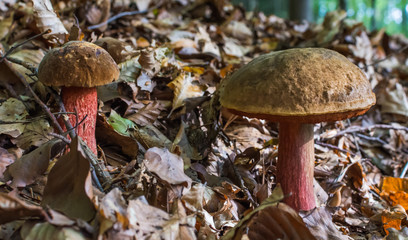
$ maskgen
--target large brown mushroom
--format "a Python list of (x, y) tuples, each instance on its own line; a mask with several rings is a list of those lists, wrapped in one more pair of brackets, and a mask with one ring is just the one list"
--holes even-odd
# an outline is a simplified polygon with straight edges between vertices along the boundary
[(279, 123), (279, 142), (277, 172), (277, 182), (281, 184), (285, 194), (292, 194), (284, 201), (297, 210), (310, 210), (316, 206), (313, 187), (314, 161), (314, 123), (337, 121), (364, 114), (376, 101), (369, 82), (362, 71), (341, 54), (331, 50), (319, 48), (301, 48), (274, 52), (260, 56), (237, 71), (224, 81), (221, 87), (220, 96), (221, 105), (236, 114), (251, 117), (266, 119)]
[[(88, 145), (95, 154), (97, 153), (95, 134), (95, 128), (98, 102), (97, 101), (97, 93), (96, 86), (104, 85), (118, 79), (119, 75), (119, 69), (115, 62), (106, 50), (92, 43), (79, 41), (73, 41), (67, 43), (60, 48), (56, 48), (51, 50), (45, 55), (40, 64), (38, 70), (38, 76), (40, 81), (49, 86), (62, 87), (61, 92), (63, 102), (67, 112), (73, 112), (77, 111), (77, 116), (70, 114), (69, 119), (73, 126), (79, 125), (77, 130), (78, 134)], [(80, 125), (75, 119), (81, 121), (85, 119)]]

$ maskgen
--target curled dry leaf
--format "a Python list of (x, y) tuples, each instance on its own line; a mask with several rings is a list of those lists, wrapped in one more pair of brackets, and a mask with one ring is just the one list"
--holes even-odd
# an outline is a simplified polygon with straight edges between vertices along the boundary
[(149, 171), (155, 174), (161, 179), (169, 184), (176, 185), (182, 185), (188, 189), (190, 189), (192, 181), (184, 172), (184, 166), (183, 159), (179, 156), (170, 152), (167, 149), (154, 147), (148, 150), (145, 155), (145, 159), (143, 161), (145, 165)]
[(62, 156), (52, 168), (48, 176), (48, 180), (44, 190), (42, 205), (62, 212), (66, 215), (72, 218), (79, 218), (88, 221), (94, 217), (95, 213), (95, 208), (91, 200), (92, 198), (92, 185), (90, 175), (90, 165), (88, 159), (86, 158), (82, 148), (79, 144), (79, 138), (74, 138), (71, 142), (69, 153)]
[(24, 202), (16, 198), (11, 196), (4, 193), (0, 193), (0, 224), (2, 224), (23, 218), (32, 217), (43, 218), (47, 216), (44, 210), (40, 207), (32, 205), (28, 205)]
[(25, 120), (28, 115), (24, 103), (14, 98), (10, 98), (6, 101), (1, 103), (0, 106), (0, 120), (5, 122), (8, 124), (0, 124), (0, 134), (5, 134), (9, 135), (14, 138), (18, 137), (25, 129), (25, 125), (21, 121)]
[(51, 0), (33, 0), (34, 16), (36, 20), (37, 24), (37, 27), (43, 32), (49, 29), (51, 30), (51, 34), (43, 35), (47, 37), (59, 35), (66, 34), (68, 33), (61, 21), (54, 12), (53, 7), (50, 1)]
[(0, 147), (0, 179), (3, 179), (3, 174), (6, 169), (6, 167), (13, 163), (14, 162), (16, 157), (12, 154), (10, 153), (5, 149)]
[(200, 86), (193, 83), (193, 78), (190, 74), (182, 73), (180, 75), (176, 77), (173, 81), (168, 84), (168, 88), (169, 87), (174, 90), (174, 95), (171, 112), (172, 112), (176, 109), (184, 105), (184, 100), (188, 98), (198, 97), (202, 96), (204, 92)]
[(13, 164), (9, 165), (4, 175), (12, 177), (12, 186), (19, 187), (24, 187), (27, 185), (34, 183), (36, 179), (42, 175), (47, 170), (50, 159), (54, 158), (57, 154), (61, 152), (66, 145), (60, 140), (51, 140), (38, 148), (16, 160)]

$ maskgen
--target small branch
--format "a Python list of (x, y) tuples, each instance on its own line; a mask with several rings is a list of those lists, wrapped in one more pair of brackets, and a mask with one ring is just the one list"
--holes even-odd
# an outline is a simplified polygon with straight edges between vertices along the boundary
[(353, 156), (356, 156), (356, 154), (348, 150), (340, 148), (334, 145), (321, 142), (317, 141), (315, 141), (315, 144), (325, 147), (326, 147), (337, 150), (342, 152), (347, 153)]
[(59, 139), (61, 140), (68, 145), (71, 143), (71, 140), (67, 138), (62, 135), (51, 132), (52, 133), (48, 133), (49, 135)]
[(396, 126), (392, 126), (384, 124), (376, 124), (369, 126), (365, 127), (357, 126), (353, 126), (349, 128), (342, 131), (339, 131), (336, 135), (325, 138), (326, 139), (334, 138), (340, 136), (342, 136), (346, 134), (358, 132), (370, 131), (374, 129), (381, 129), (396, 130), (400, 130), (408, 132), (408, 127)]
[(29, 38), (18, 44), (10, 48), (4, 55), (0, 57), (0, 62), (1, 62), (16, 49), (21, 46), (34, 39), (38, 37), (42, 36), (46, 34), (51, 33), (51, 30), (49, 29), (41, 33)]
[[(32, 64), (21, 60), (16, 58), (11, 57), (7, 57), (7, 59), (8, 61), (13, 63), (18, 64), (24, 67), (30, 71), (34, 74), (38, 73), (37, 72), (37, 68)], [(28, 76), (32, 77), (31, 75)]]

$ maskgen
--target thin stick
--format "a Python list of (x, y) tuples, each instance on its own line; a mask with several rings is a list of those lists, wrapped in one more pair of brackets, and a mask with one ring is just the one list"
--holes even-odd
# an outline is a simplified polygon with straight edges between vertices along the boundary
[(326, 139), (328, 139), (340, 136), (351, 133), (358, 132), (370, 131), (374, 129), (381, 129), (396, 130), (400, 130), (408, 132), (408, 127), (396, 126), (392, 126), (384, 124), (373, 124), (375, 125), (367, 126), (368, 127), (353, 126), (349, 128), (342, 131), (339, 131), (336, 135), (325, 138)]
[(16, 49), (21, 46), (34, 39), (38, 37), (42, 36), (46, 34), (51, 33), (51, 29), (49, 29), (41, 33), (29, 38), (18, 44), (12, 47), (1, 57), (0, 58), (0, 62), (1, 62), (10, 54)]
[(356, 156), (356, 154), (348, 150), (340, 148), (334, 145), (321, 142), (317, 141), (316, 140), (315, 144), (320, 145), (324, 147), (326, 147), (337, 150), (343, 152), (348, 153), (353, 156)]
[(123, 12), (116, 15), (101, 23), (94, 25), (88, 27), (88, 30), (91, 30), (99, 28), (108, 24), (122, 17), (127, 16), (142, 14), (149, 12), (147, 11), (149, 10), (144, 10), (142, 11), (133, 11)]

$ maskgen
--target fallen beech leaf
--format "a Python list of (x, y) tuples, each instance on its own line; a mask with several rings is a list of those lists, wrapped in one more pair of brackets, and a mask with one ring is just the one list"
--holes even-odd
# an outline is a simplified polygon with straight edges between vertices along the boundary
[(47, 170), (49, 161), (62, 151), (66, 144), (59, 140), (54, 139), (42, 145), (36, 149), (29, 153), (24, 155), (9, 166), (5, 174), (9, 174), (13, 179), (11, 185), (17, 187), (24, 187), (32, 183)]
[(16, 157), (12, 154), (10, 153), (5, 149), (0, 147), (0, 179), (3, 179), (3, 174), (6, 170), (7, 166), (8, 166), (14, 162)]
[(380, 94), (377, 101), (377, 104), (381, 106), (381, 112), (384, 113), (398, 114), (407, 117), (408, 115), (408, 99), (404, 90), (403, 86), (395, 79), (389, 81), (389, 85), (385, 88), (384, 94)]
[(22, 102), (14, 98), (8, 98), (7, 101), (0, 103), (0, 121), (9, 122), (11, 124), (0, 124), (0, 134), (6, 134), (11, 136), (14, 138), (18, 137), (25, 129), (25, 124), (17, 122), (25, 120), (28, 114), (24, 105)]
[(120, 190), (117, 188), (115, 188), (112, 190), (101, 200), (98, 211), (103, 217), (115, 222), (119, 221), (121, 224), (123, 229), (128, 227), (128, 221), (126, 216), (127, 214), (127, 206), (125, 201)]
[(170, 152), (167, 149), (154, 147), (147, 150), (143, 162), (149, 171), (154, 173), (161, 179), (169, 184), (176, 185), (182, 185), (188, 189), (190, 189), (192, 181), (184, 172), (184, 168), (183, 159), (179, 156)]
[(401, 205), (400, 208), (396, 207), (390, 210), (392, 211), (384, 210), (381, 214), (381, 219), (383, 226), (383, 228), (387, 235), (389, 234), (388, 228), (393, 228), (398, 230), (401, 230), (401, 224), (402, 220), (407, 218), (407, 215), (404, 208)]
[(394, 206), (398, 204), (404, 207), (407, 211), (408, 207), (408, 179), (402, 178), (397, 178), (385, 176), (383, 180), (381, 188), (381, 196), (387, 198), (391, 201)]
[(44, 190), (42, 205), (62, 212), (69, 217), (74, 218), (79, 218), (88, 221), (94, 217), (95, 213), (95, 208), (91, 200), (92, 198), (92, 192), (90, 173), (90, 165), (79, 143), (79, 138), (74, 138), (71, 143), (69, 152), (58, 160), (51, 170), (48, 176), (48, 180)]
[(35, 20), (36, 18), (37, 27), (43, 32), (49, 29), (50, 29), (52, 33), (44, 35), (45, 37), (55, 35), (66, 34), (68, 33), (61, 21), (57, 16), (54, 11), (51, 3), (50, 0), (33, 0), (34, 16)]
[(136, 231), (136, 239), (146, 239), (150, 235), (158, 230), (162, 228), (166, 221), (170, 220), (170, 215), (162, 210), (149, 205), (139, 199), (134, 200), (130, 200), (127, 210), (127, 214), (129, 221), (129, 228), (130, 228)]
[(182, 106), (184, 106), (184, 100), (188, 98), (198, 97), (202, 96), (204, 92), (200, 86), (193, 83), (193, 79), (190, 74), (182, 73), (167, 85), (169, 87), (174, 90), (174, 95), (171, 112), (172, 112), (176, 109)]
[(23, 149), (28, 149), (33, 146), (38, 147), (44, 144), (48, 141), (50, 141), (52, 137), (48, 134), (52, 132), (53, 132), (53, 128), (50, 126), (48, 121), (44, 119), (39, 119), (37, 120), (26, 124), (26, 129), (25, 127), (24, 132), (13, 141), (17, 146)]
[(140, 90), (151, 92), (152, 92), (154, 88), (156, 85), (156, 83), (152, 81), (152, 80), (143, 70), (137, 79), (137, 86), (140, 87)]
[(4, 193), (0, 193), (0, 224), (2, 224), (16, 220), (29, 217), (38, 217), (43, 218), (47, 216), (46, 212), (40, 207), (33, 205), (29, 205), (21, 200), (11, 196)]
[(23, 239), (30, 239), (53, 240), (65, 240), (69, 239), (76, 240), (87, 240), (84, 234), (79, 230), (74, 228), (68, 227), (58, 227), (46, 222), (44, 223), (36, 223), (26, 222), (23, 226), (21, 231), (21, 235)]
[[(130, 110), (135, 112), (134, 113), (124, 116), (128, 119), (131, 120), (137, 124), (141, 126), (144, 126), (152, 124), (156, 121), (162, 111), (165, 109), (163, 105), (164, 104), (159, 101), (151, 101), (153, 102), (149, 102), (145, 105), (142, 103), (137, 103), (130, 106)], [(139, 106), (143, 106), (144, 107), (139, 107)]]

